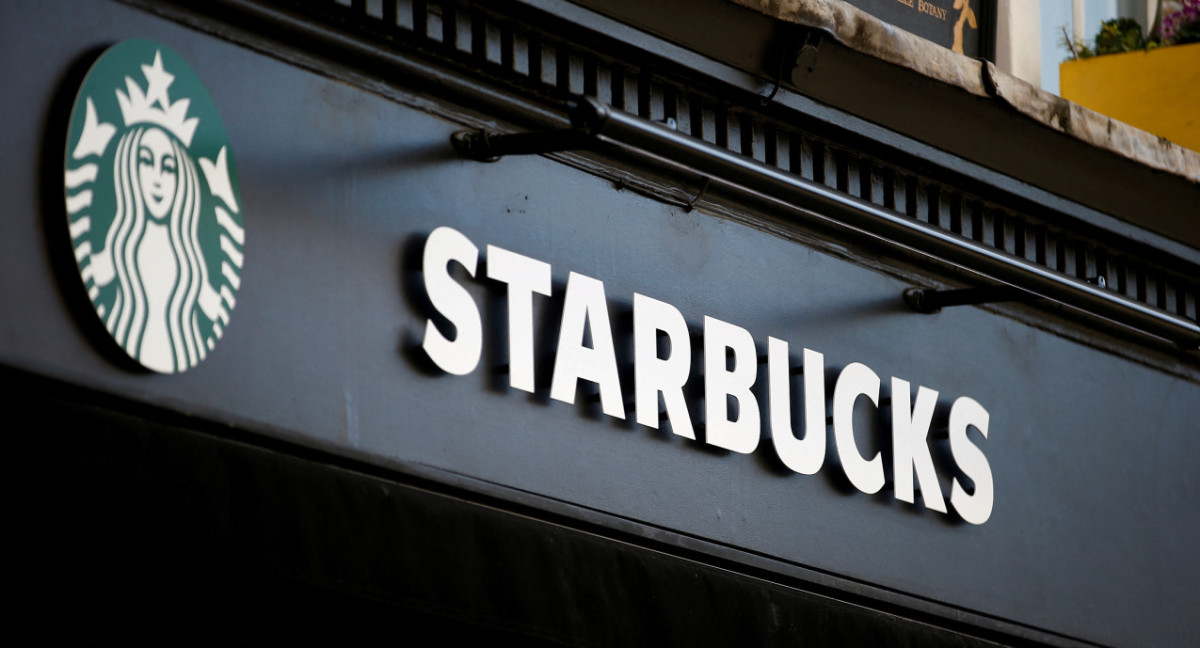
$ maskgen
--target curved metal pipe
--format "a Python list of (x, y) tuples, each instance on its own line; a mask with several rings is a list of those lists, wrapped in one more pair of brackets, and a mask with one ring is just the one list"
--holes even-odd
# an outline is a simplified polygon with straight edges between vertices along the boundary
[(571, 124), (583, 132), (639, 149), (724, 181), (785, 201), (804, 210), (990, 277), (1005, 284), (1174, 342), (1185, 349), (1200, 348), (1200, 323), (1158, 309), (977, 242), (906, 217), (800, 177), (650, 121), (612, 109), (591, 98), (580, 98), (570, 106)]

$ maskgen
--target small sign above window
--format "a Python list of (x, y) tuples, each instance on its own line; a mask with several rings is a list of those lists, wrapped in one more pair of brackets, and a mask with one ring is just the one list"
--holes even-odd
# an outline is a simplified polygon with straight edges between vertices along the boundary
[(995, 0), (845, 0), (851, 4), (893, 25), (970, 57), (994, 60)]

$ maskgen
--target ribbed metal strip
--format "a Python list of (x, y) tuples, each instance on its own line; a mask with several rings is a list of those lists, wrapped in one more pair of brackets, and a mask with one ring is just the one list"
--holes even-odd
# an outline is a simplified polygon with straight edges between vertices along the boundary
[(638, 65), (609, 54), (612, 50), (570, 42), (563, 37), (464, 0), (327, 0), (301, 3), (274, 0), (279, 4), (319, 19), (334, 21), (339, 28), (432, 55), (471, 69), (529, 95), (557, 100), (584, 93), (612, 107), (655, 121), (675, 119), (679, 131), (804, 178), (1069, 277), (1090, 280), (1103, 277), (1108, 288), (1150, 307), (1196, 321), (1200, 271), (1161, 264), (1136, 246), (1082, 234), (1052, 223), (1055, 214), (1013, 208), (1028, 203), (1020, 196), (993, 192), (986, 197), (961, 186), (950, 171), (936, 178), (911, 169), (925, 167), (901, 156), (856, 150), (830, 129), (806, 129), (748, 102), (740, 104), (721, 98), (720, 88), (702, 88), (700, 83), (648, 66), (640, 56)]

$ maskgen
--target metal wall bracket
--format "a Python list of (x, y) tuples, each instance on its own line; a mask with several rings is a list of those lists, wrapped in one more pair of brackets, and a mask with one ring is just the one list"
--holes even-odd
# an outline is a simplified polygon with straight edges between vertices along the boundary
[(576, 128), (515, 133), (500, 133), (483, 129), (458, 131), (452, 134), (451, 141), (456, 150), (465, 157), (484, 162), (494, 162), (506, 155), (521, 155), (540, 154), (594, 147), (596, 140), (591, 134)]
[(769, 94), (760, 98), (760, 106), (764, 107), (770, 104), (780, 89), (785, 79), (794, 85), (798, 85), (798, 81), (812, 72), (815, 67), (817, 55), (822, 41), (822, 32), (806, 29), (802, 46), (796, 47), (792, 38), (794, 31), (787, 31), (789, 46), (782, 48), (774, 79)]
[(905, 303), (915, 311), (930, 314), (939, 312), (943, 307), (1005, 302), (1029, 302), (1042, 299), (1039, 295), (1008, 285), (950, 290), (930, 290), (918, 288), (910, 288), (904, 291), (903, 296)]
[[(789, 204), (802, 217), (847, 227), (965, 268), (1019, 292), (985, 292), (983, 301), (961, 301), (981, 299), (981, 292), (949, 296), (952, 290), (932, 299), (942, 305), (1021, 299), (1027, 294), (1055, 301), (1101, 319), (1127, 326), (1171, 341), (1187, 350), (1200, 347), (1200, 322), (1144, 304), (1101, 285), (1067, 275), (859, 199), (665, 126), (612, 108), (592, 98), (580, 97), (568, 105), (572, 129), (504, 135), (465, 130), (451, 136), (456, 148), (471, 159), (492, 161), (506, 154), (545, 153), (570, 149), (595, 148), (605, 141), (638, 150), (728, 184)], [(929, 291), (924, 291), (917, 301), (929, 304)]]
[(587, 118), (594, 113), (587, 109), (590, 99), (567, 102), (567, 111), (571, 121), (571, 128), (513, 133), (501, 133), (484, 129), (457, 131), (451, 135), (451, 143), (458, 152), (464, 156), (481, 162), (494, 162), (507, 155), (533, 155), (551, 153), (569, 150), (596, 149), (601, 143), (592, 127), (592, 122)]
[[(1008, 285), (994, 285), (985, 287), (945, 290), (937, 290), (917, 288), (910, 288), (904, 291), (903, 298), (906, 304), (915, 311), (930, 314), (939, 312), (944, 307), (1006, 302), (1016, 302), (1027, 303), (1043, 299), (1043, 297), (1023, 289)], [(1106, 277), (1100, 276), (1087, 280), (1102, 289), (1107, 288)]]

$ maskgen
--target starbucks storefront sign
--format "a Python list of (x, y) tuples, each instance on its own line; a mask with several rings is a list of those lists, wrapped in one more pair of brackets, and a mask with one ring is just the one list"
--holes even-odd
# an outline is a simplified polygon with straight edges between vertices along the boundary
[[(832, 421), (837, 460), (850, 484), (867, 495), (882, 491), (890, 473), (896, 499), (912, 504), (918, 491), (926, 509), (948, 513), (929, 445), (939, 392), (918, 385), (914, 399), (909, 381), (896, 377), (890, 378), (892, 470), (886, 471), (880, 451), (866, 458), (855, 439), (854, 410), (860, 396), (880, 407), (882, 378), (866, 365), (855, 361), (841, 369), (832, 392)], [(693, 373), (691, 335), (682, 313), (672, 305), (635, 292), (633, 300), (634, 405), (637, 423), (656, 429), (664, 418), (675, 435), (697, 439), (684, 388)], [(566, 284), (549, 395), (554, 400), (574, 405), (580, 380), (595, 383), (603, 414), (625, 420), (626, 411), (603, 281), (572, 271)], [(763, 412), (753, 391), (759, 359), (752, 333), (740, 326), (705, 315), (703, 326), (703, 403), (705, 444), (747, 455), (759, 447)], [(426, 322), (422, 346), (434, 364), (447, 373), (467, 376), (479, 366), (483, 347), (481, 311), (469, 292), (451, 275), (451, 262), (476, 278), (481, 249), (459, 231), (445, 226), (433, 230), (425, 244), (422, 263), (426, 293), (436, 312), (453, 327), (452, 337), (445, 334), (431, 316)], [(769, 336), (765, 361), (768, 365), (767, 416), (775, 453), (788, 469), (808, 476), (820, 471), (825, 461), (827, 416), (824, 354), (803, 348), (803, 435), (793, 429), (792, 384), (795, 378), (787, 341)], [(508, 370), (512, 389), (535, 392), (534, 295), (552, 296), (552, 265), (493, 245), (486, 246), (487, 278), (507, 286)], [(949, 406), (948, 433), (954, 471), (949, 503), (964, 521), (981, 526), (991, 515), (994, 499), (992, 470), (982, 449), (967, 434), (972, 427), (986, 440), (990, 418), (988, 411), (972, 397), (960, 396)], [(660, 416), (660, 396), (666, 410)]]
[(89, 301), (113, 340), (136, 362), (155, 372), (177, 373), (195, 366), (216, 346), (228, 324), (240, 285), (245, 237), (235, 163), (222, 120), (204, 85), (179, 55), (153, 41), (126, 41), (109, 48), (91, 67), (72, 107), (65, 161), (65, 198), (71, 245)]

